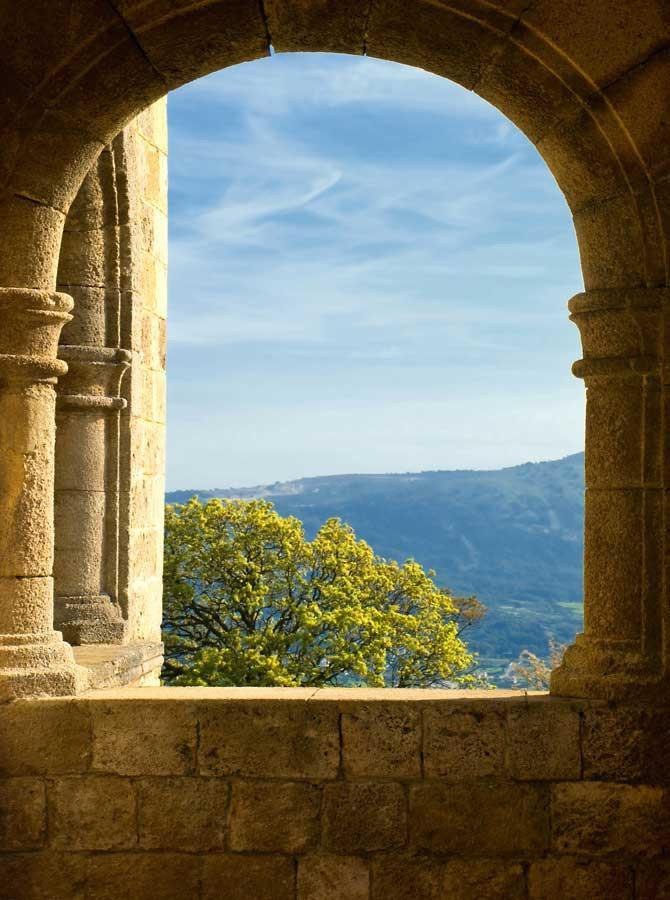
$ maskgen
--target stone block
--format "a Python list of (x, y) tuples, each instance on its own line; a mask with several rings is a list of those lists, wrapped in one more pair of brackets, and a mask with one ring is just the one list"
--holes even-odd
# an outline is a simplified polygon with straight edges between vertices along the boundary
[(104, 289), (107, 282), (107, 273), (113, 270), (118, 243), (118, 233), (115, 225), (83, 231), (65, 231), (61, 247), (59, 269), (63, 282), (94, 288)]
[(108, 287), (96, 287), (77, 284), (72, 284), (65, 279), (66, 272), (59, 270), (59, 289), (72, 296), (75, 304), (72, 312), (73, 318), (71, 322), (66, 324), (63, 329), (61, 339), (61, 344), (97, 346), (106, 346), (106, 321), (105, 314), (107, 303), (115, 299), (113, 294)]
[(502, 50), (492, 65), (486, 69), (477, 86), (477, 93), (500, 110), (535, 143), (570, 109), (578, 106), (576, 99), (559, 77), (533, 56), (519, 53), (517, 44), (508, 43)]
[(291, 858), (278, 856), (222, 855), (205, 855), (202, 879), (202, 900), (263, 900), (295, 900), (296, 881), (294, 864)]
[(593, 856), (608, 855), (628, 857), (649, 857), (666, 852), (670, 842), (670, 806), (667, 792), (657, 787), (589, 782), (559, 784), (552, 787), (552, 847), (556, 852), (580, 856)]
[(504, 713), (492, 699), (490, 706), (481, 703), (477, 707), (461, 708), (449, 702), (428, 707), (423, 711), (424, 731), (424, 772), (427, 777), (439, 777), (454, 781), (464, 781), (495, 777), (503, 777), (505, 773), (505, 726)]
[(331, 855), (324, 856), (310, 856), (300, 859), (298, 865), (298, 900), (368, 900), (370, 876), (367, 861), (362, 858)]
[[(628, 134), (634, 137), (635, 152), (641, 156), (650, 171), (668, 171), (667, 164), (669, 160), (670, 128), (666, 113), (670, 97), (669, 89), (670, 55), (667, 51), (655, 54), (641, 66), (635, 66), (628, 74), (606, 89), (603, 93), (613, 105)], [(644, 96), (646, 102), (642, 105), (639, 101), (640, 96)]]
[(522, 865), (501, 860), (484, 861), (480, 860), (457, 860), (450, 860), (444, 867), (444, 898), (454, 897), (460, 900), (527, 900), (525, 874)]
[(404, 846), (406, 842), (407, 825), (405, 792), (402, 785), (391, 783), (340, 782), (324, 786), (322, 843), (327, 850), (353, 854), (392, 849)]
[(585, 779), (619, 782), (633, 781), (666, 785), (670, 782), (668, 763), (670, 759), (670, 717), (666, 711), (626, 706), (613, 707), (595, 706), (585, 710), (583, 725), (583, 762)]
[(90, 858), (86, 900), (182, 900), (189, 900), (199, 897), (199, 880), (200, 860), (196, 855), (163, 853), (120, 853), (96, 855)]
[[(446, 900), (444, 888), (444, 874), (445, 864), (429, 856), (410, 856), (393, 854), (374, 857), (372, 864), (372, 881), (371, 900)], [(463, 900), (457, 893), (458, 900)]]
[(54, 781), (49, 790), (50, 818), (50, 841), (53, 847), (63, 850), (118, 850), (132, 848), (137, 842), (136, 793), (130, 780), (109, 776), (69, 776)]
[(357, 0), (339, 0), (338, 4), (327, 0), (319, 0), (307, 4), (302, 0), (267, 0), (264, 4), (268, 20), (268, 27), (273, 45), (278, 52), (312, 51), (317, 48), (323, 52), (363, 54), (364, 50), (368, 5)]
[(573, 780), (581, 778), (580, 727), (580, 712), (568, 704), (550, 700), (512, 707), (508, 713), (508, 767), (510, 775), (515, 779), (537, 781)]
[(527, 5), (522, 20), (530, 26), (534, 34), (541, 35), (570, 59), (579, 61), (579, 65), (590, 81), (602, 85), (610, 83), (652, 52), (662, 34), (667, 37), (669, 22), (662, 3), (645, 4), (644, 15), (640, 16), (640, 9), (626, 0), (610, 0), (605, 13), (599, 0), (589, 0), (581, 3), (579, 16), (575, 16), (571, 0), (537, 0), (531, 5)]
[(404, 0), (385, 0), (384, 3), (372, 3), (366, 31), (366, 45), (368, 55), (422, 68), (452, 80), (471, 89), (504, 45), (505, 38), (503, 32), (511, 28), (515, 18), (493, 14), (496, 28), (485, 28), (472, 17), (454, 15), (453, 10), (426, 0), (417, 0), (410, 5)]
[(645, 249), (639, 233), (639, 216), (633, 197), (622, 195), (594, 204), (589, 204), (574, 213), (573, 218), (579, 243), (585, 290), (605, 289), (631, 286), (635, 287), (645, 283)]
[(130, 437), (130, 459), (125, 462), (136, 477), (143, 478), (147, 476), (163, 476), (162, 467), (164, 460), (165, 426), (159, 423), (146, 422), (133, 416)]
[(56, 539), (59, 545), (69, 549), (76, 549), (75, 536), (67, 533), (68, 516), (77, 516), (79, 511), (75, 505), (77, 492), (83, 492), (87, 500), (88, 492), (104, 492), (108, 486), (108, 475), (106, 469), (106, 427), (105, 418), (96, 414), (84, 415), (79, 411), (61, 410), (57, 414), (57, 434), (55, 487), (57, 492), (71, 492), (76, 496), (58, 498), (65, 507), (57, 524)]
[(83, 774), (88, 767), (91, 749), (90, 721), (85, 703), (58, 699), (40, 700), (32, 699), (3, 706), (0, 712), (0, 773), (4, 775), (34, 775)]
[(623, 865), (611, 865), (607, 863), (595, 861), (581, 862), (570, 858), (554, 859), (549, 858), (531, 863), (528, 876), (529, 886), (529, 900), (609, 900), (632, 900), (635, 895), (634, 890), (632, 869)]
[(154, 578), (161, 571), (163, 550), (163, 533), (156, 528), (148, 527), (144, 529), (135, 528), (130, 531), (125, 544), (128, 548), (127, 558), (130, 586), (134, 587), (137, 582), (141, 584)]
[(200, 705), (200, 720), (201, 734), (199, 758), (200, 773), (206, 775), (271, 778), (310, 779), (327, 779), (336, 777), (339, 769), (339, 736), (338, 713), (333, 704), (313, 702), (297, 703), (290, 701), (273, 700), (265, 701), (223, 702), (214, 700)]
[(44, 843), (46, 826), (46, 797), (44, 782), (37, 778), (27, 777), (18, 777), (0, 780), (0, 851), (27, 850), (39, 848)]
[[(589, 449), (585, 463), (586, 480), (590, 488), (606, 488), (636, 487), (642, 475), (640, 468), (643, 430), (650, 424), (645, 421), (645, 391), (642, 379), (622, 379), (615, 388), (608, 382), (590, 384), (588, 393), (589, 417), (586, 431)], [(635, 356), (643, 349), (640, 336), (641, 326), (626, 320), (630, 315), (617, 316), (618, 321), (610, 327), (602, 324), (603, 314), (597, 317), (585, 315), (579, 319), (584, 357)], [(615, 331), (625, 332), (619, 341)], [(588, 327), (588, 322), (597, 322), (595, 326)], [(629, 346), (621, 346), (627, 341)]]
[(319, 842), (319, 818), (321, 803), (321, 790), (316, 786), (302, 782), (236, 782), (233, 787), (230, 822), (230, 849), (240, 851), (296, 854), (304, 852)]
[(670, 896), (670, 859), (657, 859), (644, 862), (636, 867), (635, 890), (635, 900), (661, 900)]
[(90, 701), (93, 729), (93, 744), (92, 767), (93, 771), (125, 775), (186, 775), (195, 772), (196, 720), (195, 705), (183, 702), (173, 702), (167, 693), (164, 700), (147, 700), (138, 698)]
[[(260, 5), (252, 0), (226, 0), (189, 6), (187, 14), (175, 21), (173, 16), (161, 19), (156, 16), (155, 10), (128, 0), (121, 0), (119, 8), (133, 30), (142, 28), (142, 47), (153, 65), (167, 80), (170, 88), (227, 66), (269, 55), (265, 24)], [(175, 41), (175, 29), (179, 30), (179, 40)]]
[(168, 154), (167, 105), (167, 98), (162, 98), (142, 111), (131, 124), (131, 128), (135, 130), (144, 140), (164, 153)]
[(520, 864), (501, 860), (480, 860), (476, 859), (443, 861), (421, 855), (410, 857), (393, 855), (374, 860), (372, 900), (465, 900), (526, 900), (526, 883), (523, 868)]
[(145, 849), (197, 852), (222, 849), (224, 845), (230, 787), (222, 780), (193, 777), (163, 777), (142, 779), (137, 783), (138, 795), (139, 845)]
[(622, 173), (616, 156), (592, 111), (575, 104), (552, 130), (547, 132), (538, 143), (537, 148), (550, 167), (564, 194), (571, 209), (575, 209), (588, 203), (614, 196), (622, 190)]
[(44, 852), (15, 854), (0, 857), (0, 900), (93, 900), (90, 894), (86, 895), (87, 867), (87, 857), (79, 854), (44, 851)]
[(588, 615), (591, 629), (602, 639), (619, 640), (633, 637), (640, 632), (641, 603), (644, 545), (642, 491), (614, 489), (608, 490), (587, 491), (585, 502), (586, 523), (598, 523), (585, 531), (584, 572), (585, 591), (592, 599), (592, 607)]
[(143, 141), (142, 145), (143, 157), (143, 172), (142, 195), (144, 200), (152, 204), (165, 215), (167, 214), (167, 155), (147, 141)]
[(356, 704), (348, 711), (342, 712), (342, 754), (344, 771), (347, 777), (421, 777), (421, 726), (420, 711), (408, 704), (390, 703), (380, 703), (370, 705)]
[(495, 783), (467, 784), (421, 784), (410, 787), (410, 844), (418, 850), (436, 853), (455, 853), (498, 856), (541, 853), (547, 848), (549, 829), (549, 807), (547, 789), (540, 785)]

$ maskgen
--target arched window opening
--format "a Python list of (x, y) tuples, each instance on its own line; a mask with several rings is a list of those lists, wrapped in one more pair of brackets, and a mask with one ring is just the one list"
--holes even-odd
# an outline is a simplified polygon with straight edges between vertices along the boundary
[(298, 516), (311, 540), (328, 517), (341, 517), (384, 558), (417, 560), (457, 596), (476, 595), (489, 609), (483, 621), (467, 634), (468, 645), (479, 655), (478, 672), (500, 686), (538, 686), (529, 653), (543, 661), (581, 629), (583, 454), (583, 396), (569, 369), (578, 352), (577, 336), (565, 319), (565, 300), (582, 285), (569, 210), (536, 148), (492, 106), (453, 83), (413, 68), (366, 58), (303, 54), (282, 55), (216, 73), (170, 96), (170, 271), (168, 501), (182, 503), (190, 497), (264, 497), (283, 515)]

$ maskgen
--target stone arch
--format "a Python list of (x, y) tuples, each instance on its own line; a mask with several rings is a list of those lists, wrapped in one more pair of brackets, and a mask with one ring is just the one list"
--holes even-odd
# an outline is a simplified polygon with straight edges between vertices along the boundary
[[(492, 102), (535, 142), (562, 189), (574, 214), (587, 290), (631, 284), (661, 285), (667, 282), (667, 255), (661, 201), (653, 183), (670, 165), (650, 116), (663, 117), (662, 104), (650, 111), (641, 95), (668, 74), (663, 45), (670, 43), (670, 15), (661, 0), (604, 7), (595, 0), (582, 5), (578, 23), (571, 20), (570, 3), (545, 0), (458, 0), (454, 2), (382, 0), (335, 2), (331, 0), (216, 0), (124, 2), (115, 10), (102, 0), (74, 4), (69, 0), (32, 4), (5, 33), (8, 46), (2, 48), (7, 70), (16, 70), (14, 95), (5, 114), (2, 156), (3, 223), (9, 243), (0, 270), (1, 281), (31, 287), (54, 287), (54, 256), (64, 216), (94, 158), (133, 116), (165, 92), (214, 70), (267, 55), (271, 44), (277, 50), (364, 53), (418, 66), (458, 82)], [(53, 249), (31, 259), (12, 259), (11, 245), (32, 237)]]
[[(10, 89), (0, 113), (0, 286), (0, 315), (19, 322), (0, 338), (1, 354), (28, 359), (40, 386), (63, 370), (55, 365), (54, 336), (68, 316), (68, 297), (53, 294), (64, 219), (85, 175), (104, 147), (138, 112), (171, 89), (214, 70), (267, 55), (271, 50), (363, 53), (418, 66), (455, 81), (491, 101), (535, 142), (566, 197), (574, 218), (586, 288), (570, 308), (583, 336), (585, 356), (578, 370), (588, 384), (587, 473), (593, 508), (587, 508), (587, 634), (555, 681), (561, 691), (608, 696), (630, 682), (655, 684), (668, 678), (670, 617), (664, 593), (665, 451), (660, 437), (664, 423), (663, 324), (668, 296), (668, 214), (670, 210), (670, 87), (670, 11), (663, 0), (588, 0), (577, 9), (571, 0), (218, 0), (39, 0), (0, 16), (3, 76)], [(49, 528), (45, 493), (25, 511), (26, 520)], [(49, 460), (51, 400), (44, 395), (41, 440)], [(35, 317), (44, 324), (32, 345), (26, 336)], [(48, 568), (48, 537), (37, 569)], [(16, 575), (31, 567), (18, 562), (6, 572)], [(611, 593), (623, 593), (625, 602), (612, 606)]]

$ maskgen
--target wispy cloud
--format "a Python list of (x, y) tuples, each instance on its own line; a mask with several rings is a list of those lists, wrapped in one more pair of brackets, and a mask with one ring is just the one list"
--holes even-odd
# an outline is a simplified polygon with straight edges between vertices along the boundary
[[(317, 55), (278, 56), (230, 69), (180, 90), (170, 100), (171, 175), (170, 326), (172, 420), (182, 420), (195, 395), (201, 396), (200, 418), (226, 434), (227, 459), (209, 458), (206, 483), (214, 483), (212, 468), (224, 466), (237, 483), (307, 474), (306, 468), (291, 468), (274, 457), (266, 401), (280, 407), (295, 431), (310, 435), (314, 454), (309, 472), (339, 471), (352, 456), (365, 420), (391, 415), (401, 385), (414, 397), (433, 396), (421, 422), (421, 446), (441, 446), (442, 434), (436, 420), (445, 407), (436, 397), (445, 390), (463, 433), (474, 433), (478, 407), (474, 397), (484, 381), (504, 383), (524, 411), (522, 433), (496, 419), (500, 446), (543, 445), (547, 435), (563, 428), (564, 439), (547, 438), (557, 454), (576, 448), (568, 439), (581, 412), (580, 392), (568, 403), (569, 379), (560, 374), (561, 401), (574, 411), (548, 433), (541, 403), (532, 417), (527, 374), (551, 366), (566, 374), (577, 351), (576, 337), (565, 321), (565, 300), (581, 286), (570, 216), (555, 183), (534, 149), (495, 109), (456, 85), (414, 69), (367, 59)], [(329, 457), (313, 433), (325, 392), (333, 409), (328, 378), (340, 387), (338, 397), (350, 399), (336, 415), (350, 420), (339, 436), (350, 449), (334, 448)], [(264, 468), (233, 448), (229, 433), (249, 434), (240, 416), (247, 403), (246, 421), (263, 417), (267, 464)], [(191, 454), (173, 430), (170, 483), (183, 483)], [(213, 378), (229, 416), (225, 428), (200, 389)], [(359, 469), (395, 468), (388, 448), (368, 466), (369, 452), (362, 442)]]

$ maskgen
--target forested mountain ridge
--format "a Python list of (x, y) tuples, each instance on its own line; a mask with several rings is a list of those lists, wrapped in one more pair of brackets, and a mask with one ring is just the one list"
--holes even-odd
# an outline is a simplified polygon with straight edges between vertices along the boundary
[(327, 518), (335, 515), (348, 523), (382, 556), (402, 561), (410, 557), (435, 570), (438, 582), (460, 595), (475, 594), (490, 608), (484, 624), (469, 635), (469, 644), (498, 669), (525, 648), (545, 655), (548, 634), (567, 642), (581, 626), (583, 527), (584, 458), (581, 452), (556, 461), (525, 464), (493, 471), (460, 470), (378, 475), (349, 475), (318, 477), (249, 488), (175, 491), (167, 495), (168, 502), (184, 502), (195, 494), (203, 500), (213, 497), (264, 497), (272, 501), (281, 514), (300, 517), (310, 538)]

